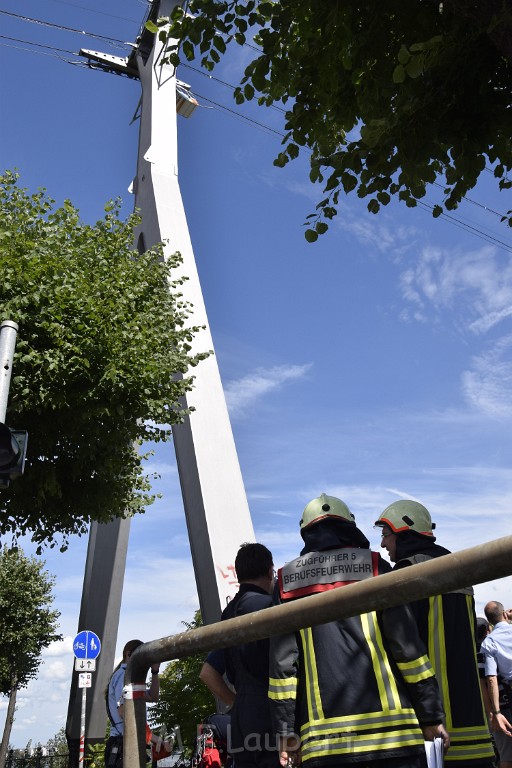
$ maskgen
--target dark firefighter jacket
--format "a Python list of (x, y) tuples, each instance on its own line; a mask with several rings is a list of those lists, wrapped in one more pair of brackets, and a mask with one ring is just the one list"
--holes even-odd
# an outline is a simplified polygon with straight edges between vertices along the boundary
[[(362, 761), (421, 754), (424, 750), (424, 740), (418, 721), (423, 725), (440, 724), (443, 719), (443, 710), (433, 671), (409, 610), (400, 606), (302, 630), (298, 632), (271, 638), (269, 694), (274, 731), (281, 735), (300, 734), (303, 764), (309, 768), (361, 763)], [(368, 542), (354, 524), (337, 521), (322, 521), (303, 533), (306, 544), (302, 554), (279, 571), (279, 601), (285, 601), (376, 575), (389, 569), (377, 553), (370, 552)]]
[[(482, 700), (476, 656), (475, 626), (476, 620), (472, 587), (414, 602), (409, 606), (414, 614), (420, 635), (426, 647), (439, 685), (446, 717), (445, 724), (451, 738), (450, 748), (445, 758), (447, 765), (474, 768), (493, 765), (494, 754)], [(411, 532), (397, 535), (397, 560), (394, 570), (447, 554), (448, 550), (434, 543), (435, 540)]]

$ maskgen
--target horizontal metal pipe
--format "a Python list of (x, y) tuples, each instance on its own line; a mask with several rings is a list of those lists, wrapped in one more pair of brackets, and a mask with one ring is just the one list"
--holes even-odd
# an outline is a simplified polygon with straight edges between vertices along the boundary
[[(376, 610), (380, 610), (499, 578), (512, 575), (512, 535), (370, 579), (232, 619), (145, 643), (133, 653), (128, 663), (125, 678), (125, 684), (140, 684), (145, 682), (150, 665), (251, 641)], [(136, 728), (134, 702), (125, 701), (125, 745), (141, 727)], [(125, 755), (125, 768), (144, 768), (143, 744)], [(141, 714), (142, 708), (137, 706), (138, 717), (146, 717)]]

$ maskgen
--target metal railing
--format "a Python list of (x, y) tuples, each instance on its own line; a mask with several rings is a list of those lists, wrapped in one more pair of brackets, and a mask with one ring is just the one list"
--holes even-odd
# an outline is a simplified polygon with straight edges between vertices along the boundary
[(360, 582), (250, 614), (145, 643), (131, 655), (125, 674), (124, 737), (123, 768), (145, 768), (145, 730), (146, 720), (145, 681), (151, 665), (273, 636), (311, 626), (391, 607), (507, 576), (512, 574), (512, 536), (508, 536), (484, 544)]
[(59, 754), (55, 752), (35, 748), (28, 753), (23, 750), (18, 750), (10, 749), (6, 757), (5, 768), (68, 768), (70, 761), (70, 757), (68, 752)]

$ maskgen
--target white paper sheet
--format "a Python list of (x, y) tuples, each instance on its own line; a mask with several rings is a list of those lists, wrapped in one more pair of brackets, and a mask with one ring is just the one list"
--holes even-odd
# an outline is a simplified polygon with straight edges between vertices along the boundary
[(427, 759), (427, 768), (443, 768), (444, 763), (443, 752), (443, 744), (441, 738), (437, 738), (432, 741), (425, 741), (425, 747)]

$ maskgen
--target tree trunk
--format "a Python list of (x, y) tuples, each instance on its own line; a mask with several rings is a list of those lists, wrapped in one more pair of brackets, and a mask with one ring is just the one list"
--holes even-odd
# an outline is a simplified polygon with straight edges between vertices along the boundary
[(0, 768), (5, 768), (6, 760), (11, 732), (14, 719), (14, 715), (16, 706), (17, 688), (18, 679), (16, 674), (14, 674), (11, 680), (11, 692), (9, 698), (8, 706), (3, 735), (0, 747)]

